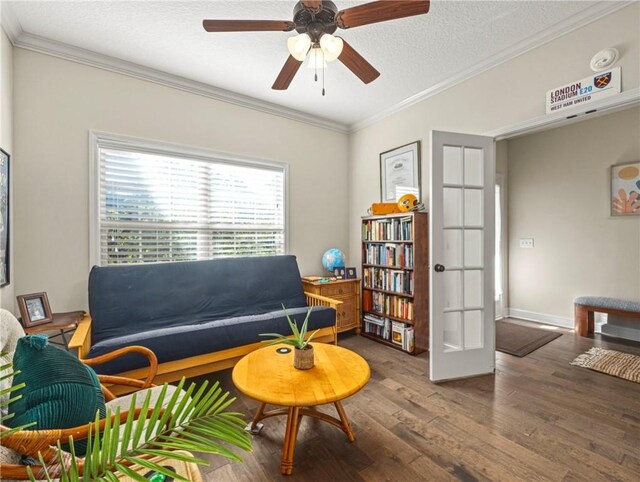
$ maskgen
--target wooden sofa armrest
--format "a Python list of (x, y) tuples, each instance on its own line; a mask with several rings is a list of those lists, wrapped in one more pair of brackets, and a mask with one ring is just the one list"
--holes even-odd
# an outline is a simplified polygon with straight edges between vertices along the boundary
[(86, 358), (91, 347), (91, 318), (87, 313), (83, 318), (78, 325), (68, 344), (69, 349), (76, 349), (78, 357), (82, 359)]
[(306, 300), (308, 306), (325, 306), (330, 307), (336, 310), (336, 312), (339, 312), (340, 305), (343, 303), (342, 301), (326, 297), (319, 295), (313, 293), (305, 292)]
[(337, 345), (338, 340), (337, 335), (341, 310), (342, 301), (307, 292), (305, 292), (306, 299), (308, 307), (317, 306), (326, 306), (332, 308), (336, 311), (336, 321), (334, 326), (332, 327), (333, 331), (333, 343)]

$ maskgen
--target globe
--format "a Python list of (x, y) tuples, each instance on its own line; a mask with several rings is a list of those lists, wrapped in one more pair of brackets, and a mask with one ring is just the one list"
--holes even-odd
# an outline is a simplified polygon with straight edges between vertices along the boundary
[(328, 272), (333, 272), (334, 268), (339, 268), (345, 266), (345, 257), (343, 252), (336, 248), (331, 248), (324, 253), (322, 257), (322, 265)]

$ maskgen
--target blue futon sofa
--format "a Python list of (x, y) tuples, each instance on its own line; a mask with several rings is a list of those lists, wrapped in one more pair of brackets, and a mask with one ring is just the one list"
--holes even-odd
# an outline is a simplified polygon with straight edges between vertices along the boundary
[[(78, 348), (79, 358), (93, 358), (126, 346), (137, 345), (151, 349), (157, 355), (159, 364), (156, 382), (179, 380), (183, 376), (194, 376), (233, 366), (238, 359), (260, 346), (260, 333), (291, 333), (281, 305), (301, 324), (309, 307), (313, 305), (309, 323), (309, 330), (320, 330), (314, 339), (320, 342), (336, 342), (336, 313), (341, 302), (309, 293), (304, 293), (295, 256), (273, 256), (268, 257), (233, 258), (204, 261), (93, 267), (89, 277), (89, 315), (82, 321), (69, 346)], [(96, 367), (97, 373), (144, 378), (146, 359), (139, 355), (130, 355)]]

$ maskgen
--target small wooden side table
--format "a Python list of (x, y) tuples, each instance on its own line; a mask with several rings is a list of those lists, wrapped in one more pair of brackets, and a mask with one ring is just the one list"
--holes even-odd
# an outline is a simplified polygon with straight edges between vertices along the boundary
[[(52, 331), (57, 331), (58, 333), (50, 336), (49, 341), (50, 343), (64, 347), (68, 352), (68, 340), (66, 335), (73, 332), (77, 327), (79, 322), (83, 317), (85, 313), (84, 311), (76, 311), (78, 312), (58, 313), (53, 313), (53, 321), (46, 323), (26, 328), (24, 328), (25, 334), (29, 335)], [(51, 340), (61, 336), (62, 342)]]
[(331, 281), (322, 283), (317, 281), (302, 280), (304, 291), (342, 301), (341, 310), (337, 315), (337, 329), (338, 333), (354, 329), (354, 327), (359, 335), (360, 331), (360, 278), (351, 279)]
[[(355, 435), (350, 425), (341, 401), (357, 392), (367, 384), (370, 376), (370, 370), (367, 363), (360, 355), (336, 345), (320, 343), (314, 343), (315, 366), (308, 370), (299, 370), (293, 367), (293, 348), (280, 344), (259, 349), (247, 355), (236, 364), (232, 373), (232, 381), (239, 391), (261, 403), (258, 411), (247, 429), (256, 435), (262, 428), (261, 420), (274, 416), (287, 415), (287, 420), (281, 465), (281, 474), (291, 476), (293, 469), (294, 451), (299, 427), (302, 416), (309, 416), (331, 424), (343, 430), (350, 442), (355, 441)], [(325, 404), (334, 404), (339, 418), (319, 411), (314, 407)], [(277, 405), (283, 407), (268, 411), (264, 411), (267, 404)], [(283, 348), (291, 348), (286, 354), (278, 352)]]

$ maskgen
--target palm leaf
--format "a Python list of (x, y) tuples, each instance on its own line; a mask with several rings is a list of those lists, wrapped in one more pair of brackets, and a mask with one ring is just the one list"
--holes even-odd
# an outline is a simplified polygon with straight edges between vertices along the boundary
[[(149, 391), (145, 397), (137, 419), (132, 418), (136, 408), (136, 397), (132, 397), (126, 421), (120, 423), (120, 408), (116, 409), (115, 416), (108, 408), (104, 427), (101, 431), (97, 423), (90, 428), (84, 465), (83, 480), (101, 480), (110, 481), (117, 480), (116, 473), (124, 474), (136, 480), (145, 480), (132, 466), (140, 466), (180, 480), (184, 479), (150, 458), (162, 457), (205, 465), (209, 463), (204, 459), (174, 452), (180, 450), (217, 454), (233, 460), (243, 460), (232, 448), (251, 451), (250, 435), (244, 430), (246, 423), (240, 414), (226, 411), (235, 400), (228, 392), (223, 392), (217, 382), (209, 387), (206, 381), (196, 390), (195, 384), (191, 384), (185, 392), (177, 391), (168, 397), (166, 384), (160, 391), (157, 399), (151, 407)], [(60, 480), (79, 481), (79, 464), (70, 438), (71, 454), (69, 463), (63, 466)], [(56, 464), (48, 468), (42, 460), (44, 470), (55, 470)], [(58, 448), (59, 460), (64, 460), (62, 451)], [(184, 379), (177, 387), (184, 387)], [(118, 441), (121, 447), (118, 451)]]

